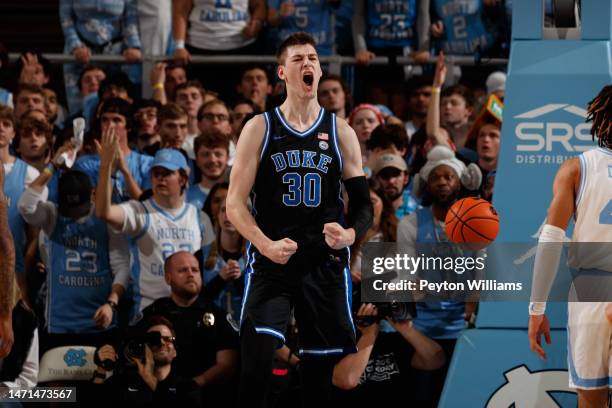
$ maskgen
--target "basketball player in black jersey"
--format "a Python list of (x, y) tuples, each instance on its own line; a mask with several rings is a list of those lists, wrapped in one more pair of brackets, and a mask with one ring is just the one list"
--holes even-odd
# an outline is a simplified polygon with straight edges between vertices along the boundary
[[(324, 110), (317, 102), (317, 86), (322, 73), (313, 39), (307, 33), (296, 33), (286, 39), (279, 48), (277, 74), (286, 84), (287, 99), (281, 106), (251, 119), (244, 128), (238, 142), (227, 201), (227, 215), (240, 233), (250, 242), (241, 319), (242, 365), (240, 396), (240, 407), (266, 406), (265, 398), (270, 378), (274, 351), (284, 343), (290, 312), (294, 309), (299, 332), (299, 350), (303, 400), (305, 406), (328, 401), (331, 388), (333, 365), (340, 355), (355, 351), (355, 332), (351, 314), (351, 296), (348, 247), (371, 225), (372, 213), (367, 184), (362, 168), (360, 147), (356, 135), (345, 121)], [(343, 220), (342, 184), (349, 196), (348, 224)], [(246, 205), (250, 193), (253, 206), (251, 213)]]

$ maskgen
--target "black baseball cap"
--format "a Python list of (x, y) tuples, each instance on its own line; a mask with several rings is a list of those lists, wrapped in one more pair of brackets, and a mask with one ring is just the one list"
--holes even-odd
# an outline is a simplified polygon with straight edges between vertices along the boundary
[(70, 170), (63, 173), (59, 178), (58, 189), (59, 198), (58, 202), (60, 215), (71, 218), (81, 218), (89, 212), (91, 205), (91, 193), (93, 188), (87, 175), (81, 171)]

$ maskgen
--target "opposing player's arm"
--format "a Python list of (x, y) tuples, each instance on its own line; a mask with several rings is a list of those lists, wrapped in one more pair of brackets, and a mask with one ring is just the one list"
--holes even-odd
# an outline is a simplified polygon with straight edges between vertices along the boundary
[[(337, 119), (338, 138), (343, 159), (343, 173), (344, 185), (349, 198), (348, 212), (351, 223), (349, 230), (353, 230), (352, 234), (353, 236), (348, 245), (352, 245), (354, 239), (366, 233), (371, 225), (373, 216), (372, 207), (369, 195), (369, 190), (362, 166), (362, 159), (360, 147), (357, 137), (353, 129), (342, 119)], [(329, 241), (326, 236), (326, 241)]]
[(546, 222), (539, 237), (534, 266), (531, 300), (529, 307), (529, 317), (528, 333), (530, 348), (543, 359), (546, 355), (541, 344), (541, 336), (544, 335), (546, 342), (550, 344), (551, 340), (549, 323), (544, 314), (547, 300), (558, 269), (566, 230), (569, 221), (575, 210), (575, 199), (580, 186), (580, 164), (578, 158), (572, 158), (563, 163), (556, 174), (553, 186), (553, 197), (549, 207)]
[(14, 339), (12, 328), (12, 314), (15, 268), (15, 251), (14, 244), (8, 222), (8, 203), (4, 193), (4, 165), (0, 160), (0, 249), (3, 259), (0, 263), (0, 358), (5, 357), (10, 352)]
[(546, 224), (552, 225), (564, 230), (566, 230), (570, 219), (574, 213), (576, 196), (580, 186), (580, 179), (581, 175), (579, 158), (575, 157), (565, 161), (560, 167), (555, 177), (553, 187), (553, 197), (548, 210)]

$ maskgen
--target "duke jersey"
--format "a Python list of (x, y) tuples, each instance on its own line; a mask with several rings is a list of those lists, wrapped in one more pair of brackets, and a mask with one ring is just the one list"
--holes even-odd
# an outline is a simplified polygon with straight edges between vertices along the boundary
[(483, 18), (483, 9), (482, 0), (435, 0), (435, 10), (444, 23), (445, 40), (442, 42), (445, 53), (458, 55), (473, 54), (479, 47), (481, 51), (486, 50), (491, 47), (495, 39), (495, 30), (486, 28)]
[[(578, 243), (612, 243), (612, 150), (599, 147), (583, 153), (579, 156), (580, 162), (580, 185), (576, 200), (576, 219), (571, 242)], [(572, 244), (569, 249), (568, 262), (572, 268), (589, 269), (597, 269), (612, 272), (612, 254), (609, 249), (609, 244)]]
[(281, 5), (289, 1), (293, 2), (295, 9), (293, 15), (283, 18), (279, 29), (279, 44), (293, 33), (301, 31), (309, 33), (315, 40), (317, 50), (319, 55), (328, 56), (332, 54), (332, 41), (331, 10), (328, 0), (268, 0), (269, 7), (279, 10)]
[(164, 260), (177, 251), (185, 251), (194, 253), (202, 247), (202, 232), (204, 228), (200, 221), (199, 209), (186, 202), (180, 213), (174, 216), (158, 206), (151, 198), (141, 203), (146, 216), (144, 229), (134, 239), (135, 245), (132, 249), (131, 259), (134, 264), (131, 269), (133, 276), (135, 311), (139, 312), (158, 298), (170, 296), (170, 288), (164, 280)]
[(21, 273), (25, 272), (24, 258), (25, 242), (26, 238), (25, 233), (25, 223), (18, 209), (18, 201), (26, 187), (26, 177), (28, 166), (25, 162), (17, 158), (11, 170), (5, 177), (4, 192), (9, 201), (8, 214), (9, 222), (9, 226), (13, 237), (16, 254), (16, 263), (15, 268), (16, 272)]
[(307, 131), (299, 132), (290, 126), (278, 107), (271, 111), (264, 113), (266, 127), (259, 166), (252, 192), (253, 213), (257, 224), (266, 236), (273, 240), (289, 238), (298, 244), (297, 254), (311, 253), (325, 247), (322, 231), (325, 223), (334, 222), (342, 223), (343, 204), (341, 194), (342, 172), (342, 160), (336, 127), (336, 115), (321, 108), (315, 123)]
[(417, 14), (416, 7), (417, 0), (367, 0), (367, 40), (368, 46), (377, 48), (400, 47), (414, 47), (416, 38), (415, 33)]
[(90, 216), (79, 222), (59, 215), (55, 226), (47, 242), (47, 253), (51, 268), (47, 274), (48, 292), (46, 311), (49, 333), (89, 333), (103, 330), (95, 325), (93, 317), (97, 309), (105, 303), (111, 291), (113, 280), (109, 260), (109, 237), (106, 223), (94, 216)]

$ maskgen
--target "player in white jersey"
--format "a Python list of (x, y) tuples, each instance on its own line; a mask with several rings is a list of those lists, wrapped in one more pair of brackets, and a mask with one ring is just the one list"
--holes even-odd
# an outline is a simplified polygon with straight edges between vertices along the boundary
[[(559, 265), (562, 245), (570, 218), (574, 215), (576, 219), (568, 261), (570, 267), (579, 269), (578, 276), (600, 272), (612, 272), (612, 256), (609, 245), (588, 245), (580, 243), (612, 242), (612, 85), (607, 85), (588, 106), (588, 120), (593, 122), (591, 134), (598, 139), (599, 146), (563, 163), (557, 172), (553, 187), (553, 197), (548, 212), (546, 224), (542, 230), (536, 255), (528, 331), (531, 349), (544, 359), (545, 353), (541, 343), (541, 334), (545, 337), (547, 343), (551, 343), (549, 322), (544, 313), (547, 299)], [(568, 367), (571, 387), (577, 389), (580, 408), (608, 407), (608, 390), (612, 385), (612, 322), (608, 318), (611, 302), (569, 302), (568, 304)]]
[(165, 259), (177, 251), (186, 251), (193, 253), (210, 245), (214, 239), (214, 233), (210, 220), (207, 215), (189, 203), (185, 203), (183, 196), (187, 183), (189, 169), (185, 157), (176, 149), (162, 149), (157, 152), (152, 167), (152, 184), (153, 196), (143, 202), (133, 200), (117, 205), (111, 205), (111, 170), (116, 160), (117, 146), (114, 127), (103, 133), (100, 173), (96, 194), (96, 215), (110, 224), (113, 228), (126, 234), (134, 239), (137, 249), (132, 255), (132, 262), (138, 263), (136, 268), (132, 268), (134, 289), (136, 320), (142, 309), (157, 299), (170, 295), (170, 287), (165, 283), (163, 267)]

